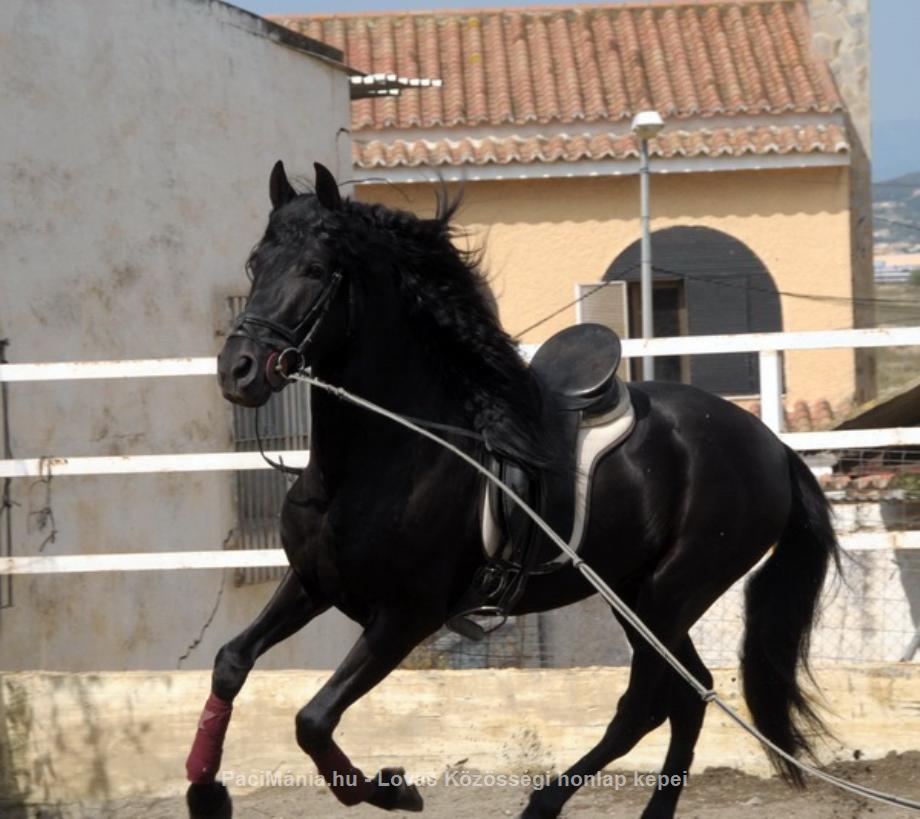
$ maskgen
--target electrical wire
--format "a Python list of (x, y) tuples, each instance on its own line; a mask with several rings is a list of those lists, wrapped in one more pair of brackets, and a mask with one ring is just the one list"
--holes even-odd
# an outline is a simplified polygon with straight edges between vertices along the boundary
[[(768, 273), (763, 267), (751, 265), (727, 266), (719, 268), (715, 267), (703, 267), (707, 272), (715, 275), (708, 276), (691, 273), (685, 270), (679, 272), (653, 264), (652, 271), (676, 278), (685, 278), (713, 285), (754, 291), (766, 294), (811, 301), (849, 305), (853, 304), (890, 305), (908, 309), (915, 307), (920, 311), (920, 300), (873, 297), (855, 297), (808, 293), (758, 287), (750, 283), (750, 274), (744, 276), (744, 280), (730, 278), (731, 274), (746, 270), (759, 273)], [(546, 323), (575, 305), (586, 300), (614, 281), (622, 281), (624, 277), (637, 268), (639, 264), (633, 264), (618, 273), (617, 278), (595, 283), (594, 287), (519, 331), (513, 334), (514, 339), (519, 339), (527, 333)]]
[(915, 231), (920, 232), (920, 224), (911, 222), (908, 222), (874, 214), (874, 220), (885, 222), (892, 225)]

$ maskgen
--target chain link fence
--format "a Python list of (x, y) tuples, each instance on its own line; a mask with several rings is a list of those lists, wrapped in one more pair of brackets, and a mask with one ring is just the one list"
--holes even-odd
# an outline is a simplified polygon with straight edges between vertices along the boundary
[[(847, 552), (843, 561), (843, 574), (831, 577), (825, 588), (818, 622), (812, 637), (810, 655), (812, 662), (894, 662), (917, 659), (917, 637), (920, 626), (920, 550), (881, 549)], [(743, 581), (739, 581), (716, 602), (692, 630), (691, 634), (704, 662), (712, 668), (736, 665), (743, 632)]]

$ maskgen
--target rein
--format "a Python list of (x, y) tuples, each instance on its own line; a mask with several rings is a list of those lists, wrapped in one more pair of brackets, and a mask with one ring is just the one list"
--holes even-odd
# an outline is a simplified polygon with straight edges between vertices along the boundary
[(920, 812), (920, 802), (880, 791), (848, 781), (800, 761), (774, 743), (755, 727), (746, 721), (714, 690), (703, 685), (657, 637), (639, 617), (582, 558), (511, 488), (461, 449), (409, 419), (338, 387), (317, 379), (301, 370), (288, 373), (278, 368), (278, 374), (287, 381), (300, 381), (328, 392), (338, 398), (380, 415), (433, 441), (455, 454), (494, 484), (520, 508), (571, 561), (573, 565), (598, 592), (676, 672), (692, 687), (705, 703), (713, 703), (724, 712), (726, 716), (764, 745), (801, 770), (832, 785), (862, 797)]

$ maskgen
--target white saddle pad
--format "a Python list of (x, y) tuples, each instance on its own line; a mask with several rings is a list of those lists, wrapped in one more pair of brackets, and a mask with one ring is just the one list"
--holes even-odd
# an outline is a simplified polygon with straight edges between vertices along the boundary
[[(575, 504), (573, 527), (567, 542), (577, 553), (580, 549), (589, 512), (589, 492), (595, 468), (600, 459), (629, 435), (635, 425), (635, 414), (626, 384), (621, 386), (621, 398), (613, 409), (605, 415), (584, 419), (578, 433), (576, 445)], [(491, 510), (488, 491), (485, 491), (481, 519), (483, 545), (486, 556), (493, 557), (501, 552), (503, 557), (510, 557), (511, 544), (504, 542), (503, 534), (496, 523)], [(562, 552), (548, 564), (563, 564), (569, 559)]]

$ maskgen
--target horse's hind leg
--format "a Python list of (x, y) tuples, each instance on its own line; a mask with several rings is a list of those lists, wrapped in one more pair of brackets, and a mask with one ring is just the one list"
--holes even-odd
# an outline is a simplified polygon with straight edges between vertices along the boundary
[[(658, 786), (642, 815), (642, 819), (669, 819), (674, 816), (678, 799), (686, 780), (686, 776), (692, 762), (694, 749), (702, 727), (706, 705), (697, 692), (682, 679), (672, 675), (668, 716), (671, 732), (670, 743)], [(700, 658), (691, 640), (688, 636), (674, 652), (683, 665), (707, 688), (712, 687), (712, 676)]]
[(214, 781), (219, 768), (224, 738), (234, 699), (242, 688), (248, 674), (258, 657), (274, 645), (295, 633), (329, 606), (306, 592), (298, 578), (289, 569), (267, 605), (249, 627), (223, 646), (216, 656), (212, 676), (211, 693), (205, 705), (186, 765), (187, 774), (191, 784), (186, 795), (191, 819), (230, 817), (230, 803), (224, 786)]
[[(566, 801), (576, 792), (586, 777), (597, 773), (615, 759), (627, 753), (649, 732), (663, 723), (671, 712), (671, 689), (678, 677), (650, 645), (627, 629), (627, 633), (634, 647), (629, 683), (617, 706), (617, 710), (601, 741), (580, 760), (547, 787), (532, 794), (521, 819), (550, 819), (557, 817)], [(687, 638), (687, 629), (701, 612), (699, 601), (690, 602), (671, 584), (660, 578), (647, 581), (640, 592), (635, 611), (656, 636), (673, 651), (678, 650)], [(678, 762), (683, 756), (680, 744), (674, 755)], [(685, 743), (691, 736), (686, 729), (682, 733)]]
[(296, 735), (299, 746), (310, 756), (337, 799), (348, 807), (363, 802), (388, 810), (421, 811), (424, 804), (416, 787), (405, 782), (402, 769), (384, 769), (372, 780), (354, 765), (333, 739), (333, 733), (346, 709), (386, 677), (422, 639), (435, 630), (440, 623), (419, 625), (417, 611), (402, 615), (387, 611), (380, 611), (332, 676), (308, 704), (299, 711), (296, 718)]

